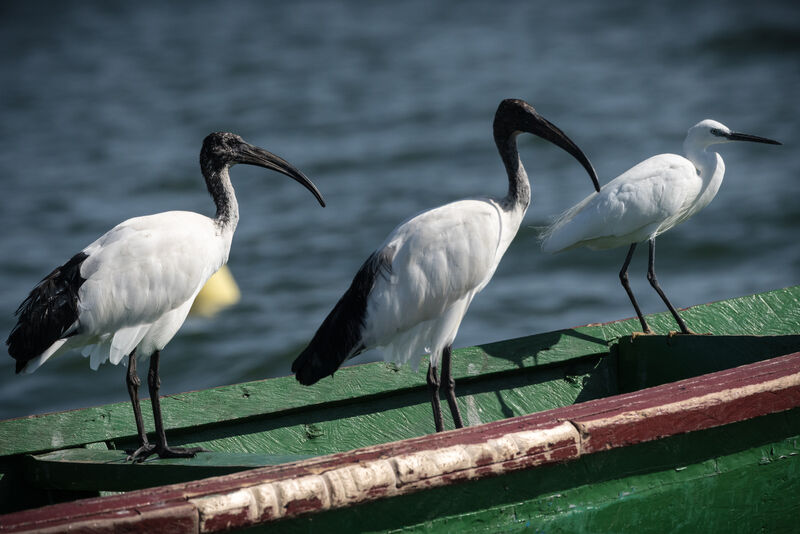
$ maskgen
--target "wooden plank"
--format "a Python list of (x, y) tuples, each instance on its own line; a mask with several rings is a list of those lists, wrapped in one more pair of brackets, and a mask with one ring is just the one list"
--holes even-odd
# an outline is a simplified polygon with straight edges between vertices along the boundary
[[(301, 386), (291, 377), (258, 381), (163, 397), (165, 423), (171, 434), (177, 436), (176, 444), (189, 443), (203, 444), (207, 436), (196, 442), (192, 434), (198, 428), (208, 429), (216, 425), (240, 424), (257, 417), (264, 421), (277, 417), (289, 417), (300, 412), (315, 413), (320, 409), (344, 403), (378, 402), (388, 396), (409, 394), (424, 401), (424, 373), (379, 363), (342, 368), (335, 376), (309, 388)], [(520, 373), (569, 361), (577, 357), (595, 357), (608, 353), (608, 344), (636, 331), (636, 319), (564, 330), (458, 350), (454, 359), (454, 373), (460, 388), (476, 382)], [(0, 457), (80, 446), (87, 443), (119, 441), (118, 447), (128, 445), (134, 439), (135, 431), (129, 403), (111, 405), (0, 421)], [(707, 331), (722, 335), (769, 335), (796, 334), (800, 318), (800, 286), (689, 308), (684, 313), (697, 331)], [(272, 443), (293, 441), (307, 433), (314, 434), (315, 428), (305, 428), (306, 422), (301, 422), (287, 435), (281, 435)], [(255, 452), (254, 445), (234, 443), (238, 438), (211, 444), (206, 447)], [(667, 313), (647, 317), (657, 330), (668, 331), (671, 319)], [(143, 400), (143, 410), (147, 427), (152, 428), (148, 400)], [(505, 417), (527, 412), (513, 409), (499, 414)]]
[(293, 532), (337, 534), (361, 531), (367, 524), (372, 532), (478, 533), (493, 532), (698, 532), (793, 532), (800, 507), (796, 494), (800, 488), (800, 409), (790, 420), (783, 414), (584, 456), (572, 461), (407, 495), (277, 522), (265, 523), (246, 532), (288, 533)]
[[(682, 309), (681, 314), (688, 326), (695, 332), (734, 336), (738, 335), (767, 336), (797, 334), (800, 323), (800, 285), (792, 287), (705, 304)], [(602, 324), (603, 336), (610, 341), (642, 330), (637, 318)], [(665, 335), (676, 330), (677, 326), (669, 312), (645, 316), (651, 327), (657, 334)]]
[[(618, 381), (620, 392), (628, 392), (713, 372), (768, 359), (800, 350), (800, 334), (761, 336), (731, 335), (697, 336), (663, 336), (655, 335), (620, 338), (614, 346), (618, 362)], [(797, 327), (800, 331), (800, 322)]]
[[(364, 403), (390, 396), (411, 393), (425, 400), (425, 362), (420, 372), (379, 362), (340, 369), (333, 379), (327, 379), (310, 388), (301, 385), (292, 377), (277, 378), (172, 395), (161, 398), (165, 424), (172, 434), (201, 427), (247, 420), (254, 417), (264, 419), (351, 402)], [(34, 453), (78, 446), (92, 442), (133, 439), (136, 431), (129, 403), (118, 403), (105, 406), (18, 418), (0, 422), (0, 457), (23, 453)], [(452, 370), (458, 382), (465, 384), (499, 375), (524, 371), (576, 358), (606, 354), (608, 350), (604, 340), (596, 335), (600, 329), (590, 327), (543, 334), (471, 348), (457, 350)], [(146, 426), (152, 428), (149, 401), (145, 399), (141, 403)]]
[[(800, 438), (797, 434), (781, 439), (764, 436), (764, 429), (770, 434), (775, 421), (763, 424), (754, 421), (742, 424), (735, 431), (727, 428), (706, 431), (585, 456), (578, 460), (449, 488), (446, 495), (428, 492), (367, 504), (355, 509), (341, 509), (284, 522), (271, 523), (247, 532), (268, 532), (272, 534), (295, 532), (336, 534), (357, 531), (361, 525), (369, 525), (373, 531), (401, 531), (405, 533), (494, 532), (630, 532), (659, 534), (665, 532), (794, 532), (800, 511)], [(737, 443), (742, 448), (725, 455), (719, 445), (724, 441)]]
[(208, 452), (191, 459), (150, 459), (139, 465), (132, 465), (124, 451), (108, 450), (103, 451), (75, 448), (26, 457), (25, 476), (27, 482), (39, 488), (75, 491), (124, 491), (176, 483), (222, 475), (254, 468), (293, 462), (310, 458), (306, 455), (276, 455)]
[(136, 534), (144, 532), (155, 532), (166, 534), (196, 534), (199, 530), (197, 510), (191, 503), (176, 501), (167, 503), (156, 503), (108, 512), (89, 513), (73, 518), (68, 526), (48, 521), (46, 517), (39, 518), (31, 516), (26, 520), (14, 524), (6, 523), (0, 515), (0, 532), (26, 532), (40, 534), (56, 534), (62, 532), (90, 532), (94, 534)]
[(284, 465), (262, 468), (220, 477), (76, 503), (58, 505), (1, 517), (0, 521), (13, 528), (36, 520), (38, 526), (67, 527), (71, 520), (87, 520), (87, 515), (102, 515), (158, 502), (187, 501), (197, 507), (202, 533), (254, 525), (267, 521), (354, 504), (392, 495), (404, 495), (435, 487), (447, 487), (461, 482), (526, 471), (534, 466), (550, 465), (650, 441), (710, 429), (776, 413), (800, 407), (800, 352), (771, 360), (631, 393), (475, 427)]

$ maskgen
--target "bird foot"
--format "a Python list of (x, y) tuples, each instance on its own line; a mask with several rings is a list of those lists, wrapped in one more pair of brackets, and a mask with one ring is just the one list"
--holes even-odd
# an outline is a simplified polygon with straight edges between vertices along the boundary
[(150, 444), (148, 443), (140, 447), (128, 455), (127, 459), (134, 463), (140, 463), (150, 456), (156, 454), (160, 458), (190, 458), (195, 456), (199, 452), (209, 452), (208, 450), (200, 447), (192, 447), (188, 448), (176, 447), (171, 447), (160, 444)]
[(128, 454), (126, 460), (134, 463), (141, 462), (155, 452), (156, 446), (157, 445), (149, 443), (145, 443), (135, 450), (125, 450)]
[(186, 448), (180, 447), (174, 447), (174, 448), (166, 446), (156, 451), (156, 452), (160, 458), (190, 458), (195, 456), (199, 452), (211, 452), (201, 447), (190, 447)]
[(672, 337), (680, 335), (713, 335), (710, 333), (703, 333), (699, 334), (687, 328), (685, 332), (683, 331), (670, 331), (668, 335), (668, 337), (672, 338)]
[(633, 340), (640, 336), (647, 336), (654, 335), (654, 333), (652, 330), (648, 329), (648, 330), (640, 332), (633, 332), (631, 335), (631, 339)]
[(685, 332), (678, 332), (677, 330), (673, 330), (669, 333), (669, 337), (682, 336), (713, 336), (712, 332), (696, 332), (687, 328)]

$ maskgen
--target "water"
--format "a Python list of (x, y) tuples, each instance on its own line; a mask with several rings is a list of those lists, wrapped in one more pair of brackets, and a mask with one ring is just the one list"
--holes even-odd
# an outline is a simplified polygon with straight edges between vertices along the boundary
[[(505, 177), (490, 134), (496, 104), (505, 97), (525, 98), (568, 133), (588, 154), (605, 182), (651, 154), (680, 151), (686, 129), (703, 118), (716, 118), (734, 129), (782, 140), (783, 148), (743, 143), (721, 147), (729, 171), (717, 199), (702, 213), (659, 239), (658, 270), (662, 284), (676, 306), (686, 306), (800, 283), (800, 168), (798, 98), (800, 91), (800, 5), (796, 2), (720, 3), (563, 2), (556, 7), (538, 2), (349, 2), (226, 3), (5, 3), (0, 6), (0, 228), (0, 332), (10, 332), (16, 307), (40, 278), (115, 224), (129, 217), (172, 209), (214, 214), (196, 163), (202, 138), (210, 131), (231, 130), (295, 163), (317, 183), (329, 204), (325, 210), (298, 184), (256, 168), (238, 167), (231, 171), (242, 209), (229, 265), (243, 292), (242, 303), (211, 320), (189, 319), (161, 358), (164, 394), (287, 374), (291, 363), (346, 287), (363, 260), (400, 221), (421, 210), (467, 196), (505, 193)], [(533, 202), (522, 228), (490, 284), (474, 301), (455, 343), (464, 346), (633, 315), (616, 275), (626, 250), (545, 255), (538, 250), (536, 228), (590, 192), (590, 183), (578, 164), (561, 150), (521, 137), (521, 154), (534, 182)], [(127, 400), (123, 369), (107, 365), (92, 374), (86, 360), (75, 354), (55, 359), (31, 376), (14, 376), (11, 357), (0, 358), (0, 414), (2, 418)], [(632, 284), (647, 314), (665, 308), (645, 281), (646, 246), (631, 264)]]

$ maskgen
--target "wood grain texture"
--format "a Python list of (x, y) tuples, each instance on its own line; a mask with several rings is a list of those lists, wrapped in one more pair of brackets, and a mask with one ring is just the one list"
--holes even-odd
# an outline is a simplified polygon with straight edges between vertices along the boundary
[[(165, 423), (173, 443), (198, 445), (212, 450), (272, 454), (322, 454), (429, 433), (424, 373), (379, 362), (340, 369), (334, 376), (311, 387), (300, 386), (291, 376), (171, 395), (162, 399)], [(605, 371), (595, 375), (583, 367), (546, 384), (531, 374), (558, 365), (607, 357), (612, 347), (636, 330), (638, 322), (634, 319), (547, 333), (457, 350), (453, 362), (453, 373), (457, 381), (460, 407), (473, 424), (539, 411), (616, 392), (616, 378)], [(134, 444), (136, 431), (129, 403), (110, 405), (0, 421), (0, 458), (27, 453), (38, 453), (103, 441), (120, 448)], [(800, 286), (688, 308), (683, 315), (699, 330), (721, 336), (781, 336), (798, 333), (800, 321)], [(372, 428), (380, 434), (367, 443), (355, 434), (340, 435), (352, 427)], [(672, 319), (667, 313), (647, 317), (655, 330), (665, 332)], [(142, 401), (146, 427), (153, 428), (147, 399)], [(654, 385), (661, 371), (652, 371), (646, 385)], [(343, 417), (346, 425), (329, 425), (325, 422)], [(664, 372), (673, 372), (681, 366), (664, 366)], [(530, 390), (519, 389), (527, 380)], [(401, 408), (412, 405), (416, 407), (407, 412)], [(635, 358), (628, 358), (625, 369)], [(379, 415), (385, 411), (390, 418)]]
[(474, 427), (302, 461), (122, 495), (59, 505), (0, 517), (0, 526), (10, 532), (23, 532), (38, 528), (67, 528), (70, 521), (87, 521), (91, 517), (163, 503), (191, 503), (197, 510), (201, 532), (215, 532), (372, 501), (377, 498), (409, 494), (436, 487), (442, 487), (579, 459), (606, 451), (723, 426), (800, 407), (800, 352), (766, 361), (630, 393)]

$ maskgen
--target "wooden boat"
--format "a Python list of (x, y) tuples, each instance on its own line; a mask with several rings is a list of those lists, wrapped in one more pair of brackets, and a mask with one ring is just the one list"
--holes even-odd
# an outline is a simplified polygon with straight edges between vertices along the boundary
[[(132, 466), (122, 450), (135, 444), (135, 427), (127, 403), (0, 421), (0, 532), (219, 532), (249, 528), (273, 532), (514, 532), (526, 530), (556, 532), (795, 531), (800, 507), (800, 286), (688, 308), (682, 314), (695, 331), (714, 335), (632, 335), (639, 323), (635, 319), (580, 327), (458, 350), (453, 361), (458, 400), (469, 427), (434, 435), (424, 373), (380, 363), (348, 367), (309, 389), (283, 377), (169, 396), (162, 400), (171, 443), (199, 445), (212, 451), (187, 460), (152, 460)], [(668, 313), (647, 318), (656, 333), (674, 328)]]

